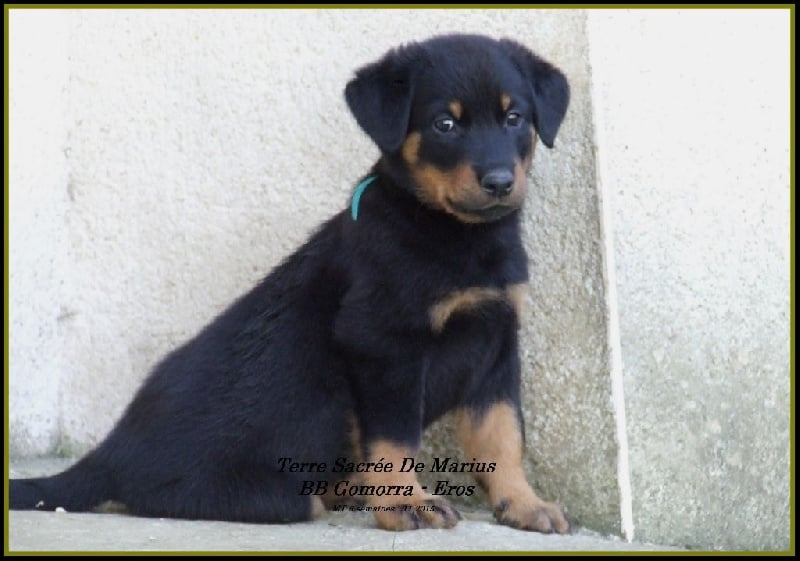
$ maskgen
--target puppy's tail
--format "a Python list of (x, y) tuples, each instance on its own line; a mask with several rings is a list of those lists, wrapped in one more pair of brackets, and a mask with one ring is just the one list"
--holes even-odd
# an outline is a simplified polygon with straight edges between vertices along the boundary
[(97, 467), (90, 454), (62, 473), (49, 477), (25, 479), (13, 479), (9, 481), (9, 509), (14, 510), (53, 510), (62, 506), (66, 511), (77, 512), (90, 510), (107, 500), (111, 499), (111, 478), (107, 470)]

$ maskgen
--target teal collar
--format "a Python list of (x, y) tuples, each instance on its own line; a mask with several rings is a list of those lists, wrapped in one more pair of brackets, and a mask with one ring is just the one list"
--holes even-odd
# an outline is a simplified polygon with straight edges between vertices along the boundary
[(353, 220), (356, 221), (358, 217), (358, 212), (360, 200), (363, 194), (366, 189), (378, 176), (370, 176), (362, 181), (356, 188), (352, 197), (351, 202), (351, 215)]

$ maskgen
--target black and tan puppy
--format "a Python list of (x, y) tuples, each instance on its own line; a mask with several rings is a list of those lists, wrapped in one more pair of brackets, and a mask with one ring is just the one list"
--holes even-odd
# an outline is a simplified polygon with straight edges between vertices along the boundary
[(359, 497), (373, 508), (379, 526), (393, 530), (453, 527), (459, 516), (444, 498), (425, 492), (413, 471), (402, 470), (403, 459), (416, 455), (424, 428), (446, 412), (455, 411), (467, 466), (486, 493), (499, 523), (528, 530), (567, 533), (569, 525), (560, 508), (537, 497), (524, 476), (517, 329), (528, 273), (518, 224), (537, 136), (550, 148), (567, 109), (569, 89), (562, 73), (518, 44), (476, 36), (446, 36), (392, 50), (379, 61), (361, 69), (345, 89), (346, 100), (361, 127), (381, 149), (381, 158), (357, 189), (350, 206), (322, 226), (308, 242), (195, 337), (166, 357), (153, 371), (107, 439), (73, 467), (54, 477), (10, 481), (10, 508), (88, 510), (111, 499), (138, 515), (257, 522), (308, 521), (319, 509)]

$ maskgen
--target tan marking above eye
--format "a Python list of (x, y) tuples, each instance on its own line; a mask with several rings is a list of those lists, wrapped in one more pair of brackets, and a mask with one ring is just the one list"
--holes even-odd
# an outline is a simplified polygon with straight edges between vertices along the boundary
[(509, 95), (505, 93), (502, 93), (500, 98), (501, 102), (502, 111), (507, 112), (511, 105), (511, 99)]
[(452, 100), (448, 106), (453, 117), (457, 120), (461, 119), (463, 112), (463, 108), (462, 103), (458, 100)]

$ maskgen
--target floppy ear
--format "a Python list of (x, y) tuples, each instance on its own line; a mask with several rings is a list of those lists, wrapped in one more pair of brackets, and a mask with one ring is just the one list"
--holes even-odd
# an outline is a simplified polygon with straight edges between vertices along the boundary
[(508, 39), (500, 41), (502, 46), (528, 81), (532, 91), (533, 111), (533, 122), (536, 130), (543, 142), (548, 148), (552, 148), (558, 130), (564, 118), (569, 101), (570, 92), (568, 83), (563, 73), (558, 69), (534, 54), (525, 47)]
[(348, 83), (345, 89), (345, 98), (350, 109), (360, 126), (384, 152), (393, 152), (400, 148), (406, 136), (409, 123), (413, 91), (412, 72), (415, 63), (411, 47), (391, 51), (378, 61), (363, 67), (356, 72), (356, 77)]

